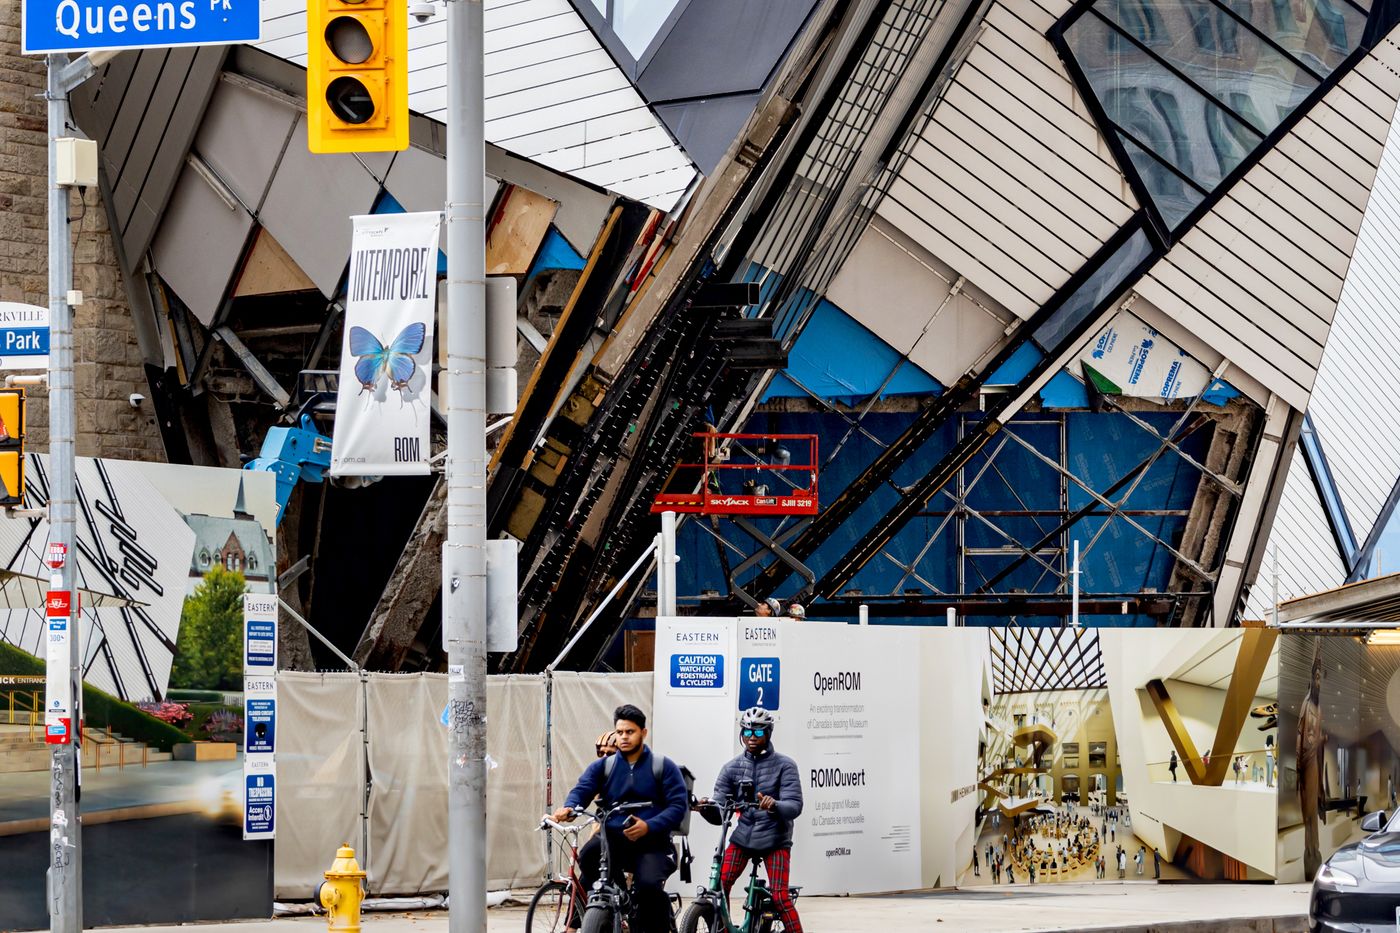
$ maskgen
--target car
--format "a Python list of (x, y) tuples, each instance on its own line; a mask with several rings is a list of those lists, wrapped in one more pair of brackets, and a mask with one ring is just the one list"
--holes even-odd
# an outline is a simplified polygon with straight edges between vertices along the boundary
[(1313, 883), (1309, 905), (1309, 929), (1314, 933), (1395, 933), (1400, 930), (1400, 811), (1393, 815), (1378, 811), (1365, 815), (1360, 828), (1369, 835), (1360, 841), (1339, 848), (1320, 868)]

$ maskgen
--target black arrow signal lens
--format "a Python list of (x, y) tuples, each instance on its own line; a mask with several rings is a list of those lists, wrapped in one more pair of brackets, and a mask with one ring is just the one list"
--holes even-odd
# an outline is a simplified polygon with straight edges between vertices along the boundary
[(358, 125), (368, 121), (375, 115), (375, 103), (366, 86), (358, 79), (348, 76), (341, 76), (332, 81), (327, 88), (326, 95), (327, 102), (336, 117), (346, 123)]

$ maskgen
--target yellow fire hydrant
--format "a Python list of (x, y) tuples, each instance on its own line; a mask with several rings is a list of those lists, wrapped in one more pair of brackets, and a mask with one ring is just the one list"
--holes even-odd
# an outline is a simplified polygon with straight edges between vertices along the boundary
[(360, 933), (361, 905), (364, 898), (363, 881), (366, 875), (357, 862), (353, 848), (346, 844), (340, 847), (331, 868), (324, 873), (326, 880), (318, 888), (318, 900), (328, 912), (329, 930), (333, 933)]

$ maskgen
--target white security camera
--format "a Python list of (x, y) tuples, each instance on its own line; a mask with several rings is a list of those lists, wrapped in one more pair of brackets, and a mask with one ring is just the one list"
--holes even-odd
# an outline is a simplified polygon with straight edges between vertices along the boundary
[(139, 393), (133, 393), (129, 395), (128, 401), (132, 408), (139, 408), (142, 403), (145, 399), (145, 396)]
[(436, 15), (436, 7), (433, 3), (424, 1), (425, 2), (414, 2), (409, 5), (409, 12), (419, 24), (423, 24), (427, 22)]

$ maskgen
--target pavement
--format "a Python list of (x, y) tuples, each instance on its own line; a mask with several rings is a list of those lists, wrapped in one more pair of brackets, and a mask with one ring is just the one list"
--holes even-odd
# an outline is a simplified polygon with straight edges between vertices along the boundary
[[(1008, 933), (1014, 931), (1150, 931), (1166, 933), (1294, 933), (1302, 930), (1308, 897), (1308, 885), (1236, 884), (1156, 884), (1149, 882), (1099, 882), (1094, 884), (1022, 885), (877, 896), (800, 898), (798, 903), (806, 929), (818, 933), (922, 933), (934, 929), (974, 933)], [(363, 927), (369, 933), (446, 933), (446, 911), (423, 912), (378, 912), (364, 915)], [(200, 925), (199, 933), (313, 933), (326, 928), (322, 917), (291, 917), (268, 921)], [(488, 911), (489, 933), (516, 933), (524, 928), (524, 907), (505, 906)], [(163, 927), (125, 928), (155, 933)]]

